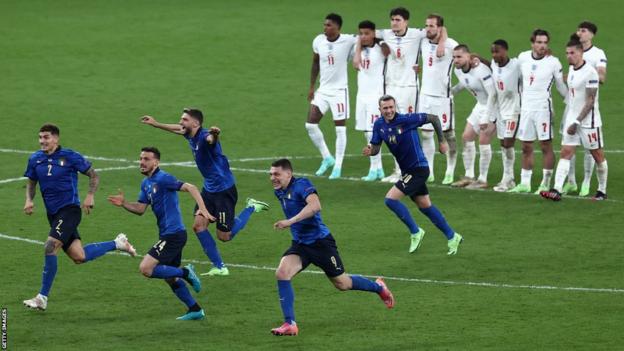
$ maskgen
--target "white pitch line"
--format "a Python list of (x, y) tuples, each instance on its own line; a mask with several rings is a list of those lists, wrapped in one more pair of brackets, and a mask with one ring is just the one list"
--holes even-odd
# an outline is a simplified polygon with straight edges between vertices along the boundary
[[(472, 286), (490, 288), (519, 289), (544, 290), (606, 293), (619, 294), (624, 293), (624, 289), (616, 288), (598, 288), (576, 287), (564, 287), (545, 285), (537, 285), (515, 284), (483, 282), (459, 281), (415, 278), (388, 276), (383, 276), (384, 279), (393, 281), (412, 282), (428, 284), (441, 285)], [(255, 270), (275, 271), (277, 267), (227, 263), (228, 266), (232, 267)], [(0, 238), (10, 240), (20, 241), (40, 245), (44, 245), (43, 241), (36, 240), (20, 237), (12, 236), (0, 233)], [(185, 262), (208, 265), (212, 262), (192, 259), (184, 259), (181, 261)], [(324, 272), (316, 270), (306, 270), (302, 273), (313, 274), (324, 274)], [(368, 278), (376, 278), (380, 275), (361, 274)], [(126, 253), (116, 252), (110, 252), (107, 254), (117, 254), (125, 256), (130, 256)], [(143, 257), (143, 255), (137, 255), (137, 257)], [(200, 275), (207, 275), (205, 273)]]
[[(112, 158), (96, 156), (92, 156), (84, 155), (84, 157), (90, 160), (115, 161), (113, 162), (127, 162), (136, 163), (139, 161), (135, 160), (130, 160), (122, 158)], [(12, 149), (0, 148), (0, 152), (7, 153), (32, 154), (37, 150), (22, 150)]]

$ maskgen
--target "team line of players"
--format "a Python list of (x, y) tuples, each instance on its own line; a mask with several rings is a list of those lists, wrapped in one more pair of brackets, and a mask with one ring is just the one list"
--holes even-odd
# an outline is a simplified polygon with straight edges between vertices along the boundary
[[(324, 158), (316, 174), (321, 176), (331, 168), (330, 180), (340, 178), (346, 145), (346, 121), (349, 117), (348, 61), (352, 60), (357, 71), (356, 130), (363, 131), (367, 141), (371, 140), (373, 124), (380, 116), (377, 100), (384, 94), (394, 96), (399, 113), (423, 112), (439, 116), (449, 148), (445, 175), (442, 184), (477, 189), (488, 187), (488, 172), (492, 157), (491, 140), (495, 132), (501, 143), (501, 152), (504, 170), (502, 180), (494, 187), (494, 191), (530, 192), (533, 166), (533, 142), (538, 140), (543, 154), (543, 177), (537, 191), (554, 200), (560, 200), (561, 194), (578, 191), (575, 172), (574, 146), (582, 145), (586, 151), (584, 159), (584, 177), (579, 193), (582, 197), (588, 195), (595, 159), (599, 186), (594, 199), (606, 199), (607, 164), (603, 153), (604, 141), (598, 101), (598, 84), (605, 81), (607, 60), (603, 51), (591, 43), (598, 28), (591, 22), (582, 22), (566, 47), (566, 56), (570, 65), (566, 85), (561, 64), (548, 47), (550, 36), (546, 30), (536, 29), (531, 35), (531, 50), (523, 52), (516, 58), (509, 58), (507, 41), (501, 39), (494, 41), (491, 46), (492, 62), (471, 53), (467, 45), (460, 45), (448, 35), (442, 16), (435, 14), (427, 16), (424, 29), (409, 27), (409, 10), (401, 7), (390, 10), (390, 29), (377, 30), (372, 21), (361, 21), (358, 36), (341, 34), (342, 18), (334, 13), (327, 15), (324, 22), (324, 32), (313, 40), (313, 56), (309, 94), (310, 106), (306, 128), (313, 143)], [(458, 180), (454, 179), (458, 152), (455, 137), (455, 118), (453, 98), (462, 90), (467, 90), (477, 99), (462, 135), (462, 157), (466, 174)], [(561, 160), (558, 165), (555, 185), (550, 189), (555, 159), (552, 146), (555, 125), (551, 90), (553, 83), (567, 105), (561, 124), (562, 140)], [(386, 178), (379, 154), (370, 159), (369, 173), (361, 179), (368, 181), (378, 180), (396, 182), (402, 173), (396, 159), (394, 172)], [(421, 128), (421, 144), (430, 166), (429, 182), (435, 181), (433, 170), (435, 150), (432, 126), (426, 125)], [(330, 109), (336, 128), (335, 156), (330, 153), (318, 124)], [(514, 146), (516, 138), (522, 142), (522, 159), (521, 182), (516, 185), (514, 177)], [(477, 139), (479, 143), (479, 174), (475, 177), (476, 144)], [(452, 86), (452, 70), (459, 82)]]

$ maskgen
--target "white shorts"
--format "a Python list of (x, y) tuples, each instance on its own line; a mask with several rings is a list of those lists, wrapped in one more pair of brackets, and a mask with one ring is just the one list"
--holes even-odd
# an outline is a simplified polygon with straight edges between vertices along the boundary
[(328, 110), (331, 109), (333, 120), (344, 120), (349, 118), (349, 98), (348, 89), (342, 89), (329, 92), (325, 91), (322, 92), (317, 90), (314, 95), (314, 98), (311, 102), (311, 104), (317, 106), (322, 114), (325, 115)]
[(567, 129), (571, 123), (567, 123), (562, 138), (561, 145), (568, 145), (577, 146), (582, 145), (585, 149), (589, 150), (593, 150), (602, 149), (604, 146), (604, 141), (601, 127), (591, 128), (584, 128), (579, 126), (577, 129), (577, 133), (573, 135), (567, 134)]
[(518, 130), (519, 119), (519, 115), (515, 115), (511, 116), (505, 116), (498, 118), (496, 124), (497, 136), (499, 140), (507, 139), (511, 139), (515, 138)]
[(380, 116), (379, 104), (378, 100), (381, 96), (376, 96), (370, 95), (366, 96), (358, 95), (356, 99), (356, 125), (355, 129), (359, 131), (372, 131), (375, 120), (379, 118)]
[(396, 104), (396, 111), (402, 114), (415, 112), (417, 109), (417, 86), (401, 87), (389, 85), (386, 88), (386, 94), (394, 97)]
[[(452, 98), (432, 96), (423, 94), (420, 94), (418, 102), (418, 113), (426, 113), (436, 115), (440, 118), (442, 129), (444, 131), (454, 130), (455, 124), (455, 118), (454, 107)], [(429, 124), (426, 124), (421, 127), (423, 130), (432, 131), (433, 127)]]
[(544, 110), (542, 111), (522, 111), (519, 123), (517, 138), (522, 141), (536, 141), (534, 140), (545, 141), (553, 139), (553, 110)]
[(477, 103), (474, 107), (466, 121), (472, 126), (472, 127), (475, 132), (479, 134), (481, 124), (486, 124), (490, 123), (490, 118), (488, 114), (487, 106), (482, 104)]

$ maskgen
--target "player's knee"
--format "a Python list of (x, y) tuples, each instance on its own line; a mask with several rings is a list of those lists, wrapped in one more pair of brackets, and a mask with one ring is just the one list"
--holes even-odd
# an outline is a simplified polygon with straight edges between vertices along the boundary
[(232, 233), (230, 232), (225, 232), (217, 231), (217, 237), (220, 241), (225, 242), (230, 241), (232, 238)]
[(351, 285), (346, 282), (341, 280), (337, 281), (333, 281), (333, 283), (336, 288), (337, 289), (341, 291), (347, 291), (351, 289)]
[(84, 253), (80, 254), (76, 254), (71, 256), (72, 261), (76, 264), (81, 264), (86, 262), (86, 258)]
[(139, 267), (139, 270), (142, 275), (149, 278), (152, 276), (153, 271), (153, 267), (150, 266), (142, 263)]
[(526, 142), (522, 144), (522, 152), (525, 153), (531, 153), (533, 150), (533, 145), (530, 143), (526, 143)]
[(199, 233), (207, 229), (207, 226), (203, 223), (197, 223), (197, 222), (193, 224), (193, 230), (195, 233)]
[(45, 255), (54, 255), (57, 248), (57, 243), (51, 240), (47, 240), (44, 245), (44, 249)]
[(278, 268), (275, 273), (276, 279), (279, 280), (290, 280), (291, 278), (291, 276), (289, 272), (286, 268), (278, 267)]

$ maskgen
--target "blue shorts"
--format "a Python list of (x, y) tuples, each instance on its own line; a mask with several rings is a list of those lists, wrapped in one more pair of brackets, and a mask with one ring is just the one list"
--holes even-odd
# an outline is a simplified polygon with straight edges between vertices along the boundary
[(301, 272), (311, 263), (323, 270), (328, 277), (332, 278), (345, 273), (344, 267), (338, 252), (335, 240), (331, 234), (323, 238), (318, 240), (311, 244), (304, 244), (293, 241), (290, 248), (282, 256), (292, 255), (296, 255), (300, 257), (302, 264)]
[[(234, 184), (233, 186), (220, 192), (212, 193), (202, 188), (201, 195), (207, 209), (211, 214), (217, 218), (216, 225), (217, 229), (222, 232), (231, 232), (233, 227), (235, 216), (235, 209), (238, 197), (236, 186)], [(198, 210), (198, 206), (196, 205), (194, 210), (194, 214)]]
[(413, 170), (403, 173), (399, 181), (396, 182), (395, 185), (400, 191), (411, 198), (418, 196), (427, 195), (429, 194), (426, 182), (429, 176), (429, 167), (420, 167)]
[(182, 256), (182, 252), (187, 240), (187, 235), (186, 231), (179, 232), (160, 236), (160, 240), (148, 251), (148, 254), (159, 261), (159, 264), (170, 266), (179, 267), (181, 263)]
[(52, 215), (48, 213), (47, 215), (50, 227), (49, 237), (55, 238), (63, 243), (63, 250), (66, 251), (70, 247), (74, 240), (80, 240), (81, 238), (78, 231), (78, 226), (81, 221), (81, 217), (82, 213), (80, 207), (76, 205), (72, 205), (61, 208), (57, 213)]

